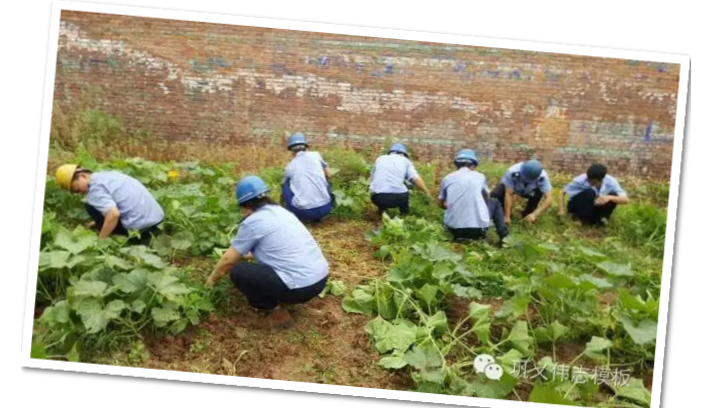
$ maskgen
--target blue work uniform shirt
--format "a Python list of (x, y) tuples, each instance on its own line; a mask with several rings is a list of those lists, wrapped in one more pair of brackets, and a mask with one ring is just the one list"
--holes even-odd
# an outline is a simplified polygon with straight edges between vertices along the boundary
[(285, 172), (285, 183), (289, 183), (289, 186), (294, 195), (291, 205), (296, 208), (306, 210), (320, 207), (329, 203), (331, 199), (328, 186), (328, 182), (325, 176), (325, 169), (328, 167), (326, 163), (318, 152), (303, 151), (296, 154), (296, 155), (287, 166)]
[(565, 193), (571, 197), (571, 198), (579, 193), (588, 189), (592, 189), (596, 192), (597, 196), (604, 196), (613, 193), (617, 194), (619, 196), (626, 196), (626, 192), (621, 187), (618, 181), (613, 177), (607, 174), (603, 179), (599, 189), (594, 188), (589, 182), (586, 174), (581, 174), (572, 180), (564, 189)]
[(552, 186), (548, 175), (544, 169), (538, 179), (532, 182), (524, 180), (520, 173), (523, 162), (520, 162), (510, 167), (503, 176), (501, 180), (505, 187), (512, 189), (514, 193), (520, 196), (527, 196), (537, 189), (539, 189), (544, 194), (552, 191)]
[(252, 252), (257, 262), (272, 267), (284, 283), (290, 289), (296, 289), (306, 287), (317, 283), (328, 275), (329, 265), (318, 245), (306, 227), (289, 211), (277, 205), (265, 205), (243, 220), (240, 226), (238, 233), (232, 242), (232, 247), (242, 255)]
[(446, 202), (444, 221), (446, 226), (453, 229), (468, 228), (486, 228), (490, 226), (490, 217), (483, 193), (486, 189), (486, 180), (484, 175), (463, 166), (458, 170), (447, 175), (442, 181), (440, 186), (439, 199)]
[(164, 211), (145, 186), (134, 178), (117, 171), (102, 171), (91, 174), (86, 197), (86, 203), (99, 211), (104, 217), (112, 207), (116, 207), (120, 213), (120, 222), (126, 230), (142, 230), (162, 222), (164, 218)]
[(375, 194), (390, 193), (407, 193), (408, 189), (404, 181), (411, 181), (416, 178), (418, 174), (412, 162), (406, 157), (402, 155), (393, 153), (381, 156), (377, 159), (371, 171), (371, 177), (370, 192)]

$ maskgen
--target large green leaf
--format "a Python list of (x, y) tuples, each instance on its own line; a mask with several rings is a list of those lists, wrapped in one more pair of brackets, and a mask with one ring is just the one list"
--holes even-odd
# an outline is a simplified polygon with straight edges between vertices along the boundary
[(78, 254), (95, 245), (98, 239), (96, 234), (84, 229), (78, 228), (71, 232), (65, 229), (61, 229), (56, 233), (54, 244), (59, 247), (68, 251), (74, 254)]
[(472, 381), (470, 385), (476, 396), (483, 398), (502, 399), (508, 396), (514, 389), (517, 383), (517, 379), (504, 371), (504, 374), (500, 380), (477, 379)]
[(529, 402), (535, 402), (571, 406), (578, 406), (574, 402), (569, 400), (565, 398), (556, 391), (553, 387), (549, 385), (539, 384), (535, 384), (535, 385), (529, 397)]
[(496, 359), (499, 363), (509, 374), (514, 375), (517, 369), (517, 365), (521, 363), (523, 359), (523, 354), (515, 349), (511, 349), (506, 353)]
[(419, 289), (415, 292), (418, 299), (423, 301), (429, 305), (433, 302), (436, 297), (439, 290), (437, 286), (429, 284), (425, 284)]
[(428, 368), (442, 367), (442, 357), (431, 343), (427, 343), (420, 346), (415, 346), (404, 355), (404, 359), (408, 364), (417, 369), (422, 370)]
[(454, 269), (445, 263), (438, 263), (434, 265), (432, 273), (433, 278), (441, 281), (446, 279), (454, 273)]
[(388, 369), (399, 369), (404, 367), (408, 364), (404, 359), (402, 354), (392, 354), (390, 355), (386, 355), (381, 358), (378, 364), (382, 367)]
[(33, 342), (31, 346), (30, 358), (35, 359), (45, 359), (47, 358), (47, 354), (46, 349), (44, 345), (38, 344)]
[(101, 304), (100, 300), (95, 298), (87, 298), (77, 304), (76, 312), (80, 317), (86, 329), (89, 334), (97, 333), (105, 328), (111, 320), (118, 318), (125, 305), (122, 300), (115, 300), (108, 303), (104, 309)]
[(104, 259), (105, 264), (110, 268), (115, 269), (129, 270), (133, 269), (134, 265), (130, 262), (126, 260), (112, 255), (107, 255)]
[(133, 293), (143, 289), (148, 285), (148, 276), (149, 272), (144, 269), (140, 268), (134, 270), (127, 274), (118, 274), (113, 277), (113, 282), (122, 292), (129, 293)]
[(187, 250), (193, 245), (194, 241), (194, 236), (190, 232), (186, 231), (182, 231), (175, 234), (172, 238), (171, 245), (173, 249), (178, 250)]
[(473, 320), (479, 320), (483, 318), (488, 318), (491, 309), (491, 305), (483, 305), (475, 302), (471, 302), (469, 306), (469, 318)]
[(177, 296), (187, 294), (191, 292), (190, 288), (179, 282), (179, 278), (160, 272), (155, 272), (147, 274), (147, 283), (153, 287), (158, 292), (169, 299), (173, 299)]
[(623, 288), (619, 290), (619, 299), (621, 303), (625, 308), (638, 311), (646, 312), (647, 308), (646, 303), (637, 297), (632, 296), (626, 289)]
[(505, 317), (509, 317), (513, 319), (517, 318), (522, 315), (526, 313), (530, 300), (530, 296), (526, 295), (517, 295), (505, 301), (500, 309), (495, 313), (495, 317), (500, 318)]
[(519, 351), (525, 356), (529, 356), (533, 354), (532, 345), (533, 347), (533, 338), (529, 335), (527, 322), (523, 321), (517, 321), (511, 330), (508, 339), (514, 346)]
[(640, 379), (631, 378), (626, 385), (612, 386), (617, 398), (625, 398), (641, 404), (646, 407), (651, 406), (651, 393), (644, 385), (643, 381)]
[(584, 274), (577, 277), (578, 282), (586, 282), (590, 284), (594, 287), (600, 289), (608, 289), (613, 288), (613, 285), (607, 280), (603, 278), (596, 277), (589, 274)]
[(154, 322), (157, 327), (165, 327), (168, 323), (179, 319), (180, 315), (177, 311), (170, 309), (162, 307), (154, 307), (151, 312)]
[(350, 313), (371, 314), (373, 311), (374, 303), (374, 299), (373, 295), (360, 288), (356, 288), (349, 296), (344, 297), (342, 303), (342, 307), (345, 311)]
[(80, 280), (73, 285), (72, 289), (75, 296), (103, 297), (107, 294), (107, 290), (108, 286), (105, 282), (99, 281), (92, 281)]
[(484, 296), (481, 291), (474, 287), (468, 286), (464, 286), (457, 284), (453, 284), (453, 293), (457, 296), (466, 299), (480, 299)]
[(446, 314), (441, 310), (433, 315), (426, 318), (427, 326), (437, 333), (442, 333), (446, 331), (448, 327), (448, 324)]
[(597, 266), (609, 274), (615, 276), (632, 276), (634, 275), (632, 271), (631, 266), (627, 264), (628, 265), (619, 264), (607, 261), (603, 261), (605, 262), (598, 263)]
[(51, 324), (57, 323), (58, 324), (64, 324), (70, 322), (70, 306), (66, 300), (62, 300), (51, 306), (45, 309), (40, 319)]
[(40, 270), (50, 269), (61, 269), (70, 266), (69, 259), (72, 253), (68, 251), (50, 251), (46, 252), (44, 251), (40, 253), (38, 266)]
[(373, 338), (375, 347), (381, 354), (392, 350), (396, 350), (402, 352), (406, 350), (415, 342), (417, 333), (417, 326), (403, 322), (394, 325), (378, 316), (366, 325), (365, 331)]
[(625, 330), (636, 344), (640, 345), (644, 345), (653, 341), (656, 339), (657, 327), (657, 322), (647, 319), (644, 320), (636, 324), (628, 317), (623, 315), (619, 319)]
[(609, 339), (593, 336), (590, 342), (586, 343), (586, 348), (584, 354), (594, 359), (605, 359), (607, 356), (602, 352), (612, 347), (613, 345), (612, 341), (608, 340)]
[(552, 341), (556, 341), (565, 336), (569, 332), (569, 328), (561, 324), (557, 321), (554, 321), (548, 328)]
[(121, 252), (129, 256), (134, 257), (144, 263), (145, 265), (150, 266), (156, 269), (162, 269), (167, 266), (163, 260), (155, 254), (150, 252), (147, 247), (141, 246), (129, 246), (131, 247), (121, 249)]

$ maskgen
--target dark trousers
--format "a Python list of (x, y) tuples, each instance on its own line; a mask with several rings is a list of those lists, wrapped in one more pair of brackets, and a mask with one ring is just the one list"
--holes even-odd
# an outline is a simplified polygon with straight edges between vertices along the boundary
[(279, 303), (292, 304), (305, 303), (316, 297), (322, 292), (326, 285), (328, 277), (312, 285), (303, 288), (289, 289), (274, 270), (270, 266), (241, 261), (232, 268), (230, 278), (238, 290), (244, 294), (252, 307), (265, 310), (271, 310), (277, 307)]
[(400, 214), (404, 216), (409, 213), (409, 191), (404, 193), (383, 193), (371, 194), (371, 200), (378, 208), (379, 214), (382, 215), (387, 209), (394, 208), (399, 208)]
[[(539, 204), (543, 196), (541, 189), (536, 188), (527, 195), (522, 197), (527, 200), (526, 208), (522, 211), (521, 216), (525, 217), (535, 211)], [(503, 183), (499, 183), (496, 188), (492, 191), (491, 196), (496, 199), (500, 202), (502, 207), (505, 208), (505, 187)]]
[[(498, 200), (492, 198), (486, 200), (488, 211), (497, 233), (500, 240), (503, 240), (509, 233), (508, 227), (504, 220), (504, 215), (502, 205)], [(455, 240), (462, 240), (471, 239), (475, 240), (485, 238), (488, 228), (465, 228), (455, 229), (447, 227), (448, 229), (453, 235)]]
[[(603, 218), (607, 219), (611, 216), (617, 205), (616, 203), (609, 202), (601, 206), (594, 205), (597, 197), (596, 191), (590, 188), (571, 197), (567, 205), (567, 208), (572, 217), (581, 221), (586, 224), (593, 225), (597, 225), (601, 224)], [(608, 195), (616, 196), (615, 192)]]
[[(152, 238), (153, 234), (157, 233), (159, 222), (158, 224), (148, 227), (140, 231), (141, 237), (140, 238), (132, 238), (128, 240), (129, 244), (135, 244), (148, 245)], [(86, 209), (91, 219), (95, 222), (97, 231), (101, 231), (105, 221), (105, 217), (99, 210), (88, 204), (86, 204)], [(119, 220), (115, 228), (111, 234), (114, 235), (118, 235), (129, 236), (128, 232)]]
[(292, 205), (294, 194), (290, 187), (289, 182), (282, 184), (282, 203), (284, 207), (295, 215), (302, 221), (310, 221), (319, 222), (331, 212), (335, 202), (335, 198), (329, 185), (328, 191), (331, 198), (330, 202), (322, 206), (311, 209), (301, 209), (297, 208)]

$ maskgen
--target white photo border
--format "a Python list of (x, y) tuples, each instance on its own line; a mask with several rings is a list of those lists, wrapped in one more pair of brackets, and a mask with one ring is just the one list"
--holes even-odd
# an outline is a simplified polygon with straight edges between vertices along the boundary
[[(386, 38), (390, 39), (422, 41), (463, 45), (636, 60), (680, 64), (680, 71), (667, 220), (655, 357), (651, 408), (660, 407), (667, 324), (679, 191), (690, 65), (690, 57), (686, 55), (625, 50), (513, 40), (504, 40), (469, 36), (305, 22), (136, 7), (84, 3), (55, 0), (52, 6), (49, 43), (47, 49), (47, 60), (44, 100), (33, 218), (31, 248), (28, 271), (22, 345), (22, 367), (147, 378), (319, 393), (470, 406), (507, 407), (518, 407), (522, 402), (469, 397), (431, 394), (425, 393), (251, 378), (128, 367), (110, 366), (37, 359), (30, 358), (33, 323), (33, 315), (37, 278), (49, 142), (54, 91), (61, 10), (67, 10), (199, 22)], [(549, 404), (527, 403), (532, 407), (545, 407)]]

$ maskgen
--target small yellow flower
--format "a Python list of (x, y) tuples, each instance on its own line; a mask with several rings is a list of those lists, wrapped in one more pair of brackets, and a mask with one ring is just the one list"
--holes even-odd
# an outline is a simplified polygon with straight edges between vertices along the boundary
[(172, 180), (174, 180), (178, 178), (179, 176), (179, 172), (175, 170), (172, 170), (168, 172), (168, 178)]

